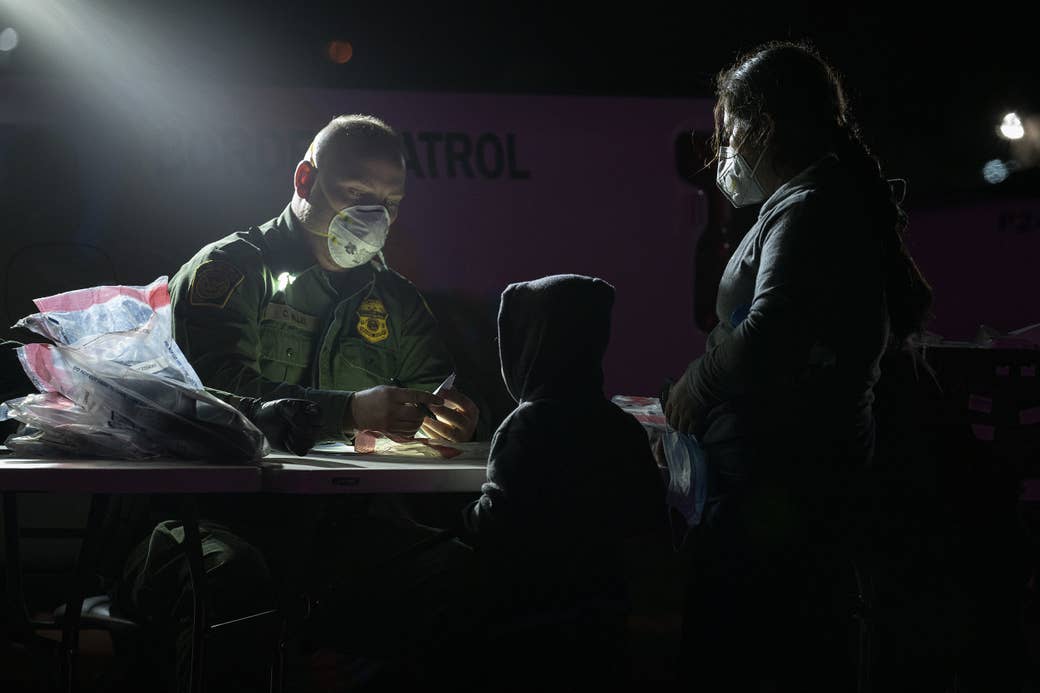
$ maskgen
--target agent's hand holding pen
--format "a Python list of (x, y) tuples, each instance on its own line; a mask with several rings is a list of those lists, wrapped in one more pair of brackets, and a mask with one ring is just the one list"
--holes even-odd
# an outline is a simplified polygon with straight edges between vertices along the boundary
[(446, 400), (440, 396), (419, 390), (382, 385), (356, 392), (351, 400), (344, 425), (344, 429), (349, 431), (372, 430), (407, 436), (413, 436), (423, 423), (426, 411), (430, 408), (443, 406)]

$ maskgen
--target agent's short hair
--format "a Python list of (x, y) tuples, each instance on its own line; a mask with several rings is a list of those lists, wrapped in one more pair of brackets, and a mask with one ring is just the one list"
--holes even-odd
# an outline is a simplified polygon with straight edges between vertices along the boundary
[(404, 147), (400, 135), (384, 121), (374, 116), (358, 114), (336, 116), (316, 135), (308, 151), (307, 158), (319, 168), (323, 166), (337, 168), (337, 164), (347, 157), (373, 158), (404, 162)]

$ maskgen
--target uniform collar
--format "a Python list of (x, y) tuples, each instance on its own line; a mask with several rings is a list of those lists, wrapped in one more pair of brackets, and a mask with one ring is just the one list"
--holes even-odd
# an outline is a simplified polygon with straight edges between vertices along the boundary
[(267, 264), (275, 275), (285, 272), (297, 275), (317, 264), (303, 234), (305, 232), (288, 204), (280, 216), (262, 225), (259, 230), (263, 234), (267, 249)]

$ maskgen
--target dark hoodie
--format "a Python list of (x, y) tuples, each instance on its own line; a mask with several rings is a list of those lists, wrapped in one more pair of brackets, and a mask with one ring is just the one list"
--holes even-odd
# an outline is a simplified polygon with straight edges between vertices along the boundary
[(666, 522), (663, 485), (645, 433), (638, 422), (604, 397), (602, 363), (609, 337), (614, 288), (600, 279), (574, 275), (557, 275), (508, 286), (502, 295), (498, 320), (500, 358), (505, 385), (518, 404), (494, 435), (482, 497), (465, 510), (465, 523), (471, 540), (487, 554), (495, 555), (533, 579), (563, 577), (569, 568), (585, 575), (609, 561), (626, 539), (663, 530)]
[(843, 464), (858, 465), (870, 457), (874, 439), (873, 388), (880, 374), (879, 363), (889, 335), (885, 298), (881, 240), (871, 226), (858, 185), (835, 156), (829, 154), (784, 184), (762, 206), (758, 220), (733, 254), (720, 283), (717, 306), (719, 323), (708, 338), (707, 353), (690, 365), (682, 380), (699, 423), (696, 433), (707, 446), (739, 439), (759, 441), (764, 448), (762, 473), (789, 473), (776, 460), (783, 458), (776, 447), (793, 448), (789, 455), (806, 457), (809, 446), (826, 452), (839, 446), (845, 451)]

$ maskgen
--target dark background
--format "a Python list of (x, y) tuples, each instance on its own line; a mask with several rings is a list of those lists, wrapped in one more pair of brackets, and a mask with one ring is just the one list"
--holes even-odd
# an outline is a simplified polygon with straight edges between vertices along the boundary
[[(1038, 80), (1035, 75), (1037, 25), (1027, 3), (946, 4), (935, 10), (910, 4), (844, 6), (840, 3), (682, 3), (326, 2), (234, 2), (97, 0), (61, 4), (91, 7), (125, 32), (146, 34), (149, 55), (139, 60), (155, 74), (232, 84), (411, 90), (672, 97), (711, 96), (713, 76), (745, 50), (771, 39), (809, 40), (846, 76), (849, 93), (868, 140), (881, 157), (890, 175), (909, 178), (915, 200), (1000, 193), (982, 181), (981, 169), (986, 160), (1008, 157), (1008, 144), (994, 134), (1001, 116), (1011, 109), (1025, 114), (1038, 107)], [(34, 44), (31, 27), (23, 27), (20, 47), (5, 59), (4, 69), (20, 74), (59, 75), (70, 68), (68, 54), (57, 60)], [(325, 54), (330, 40), (350, 41), (354, 56), (344, 64), (333, 63)], [(1036, 189), (1035, 174), (1024, 171), (997, 187), (1016, 191)], [(85, 31), (79, 51), (87, 57), (95, 40)], [(0, 20), (6, 8), (29, 0), (0, 1)]]

